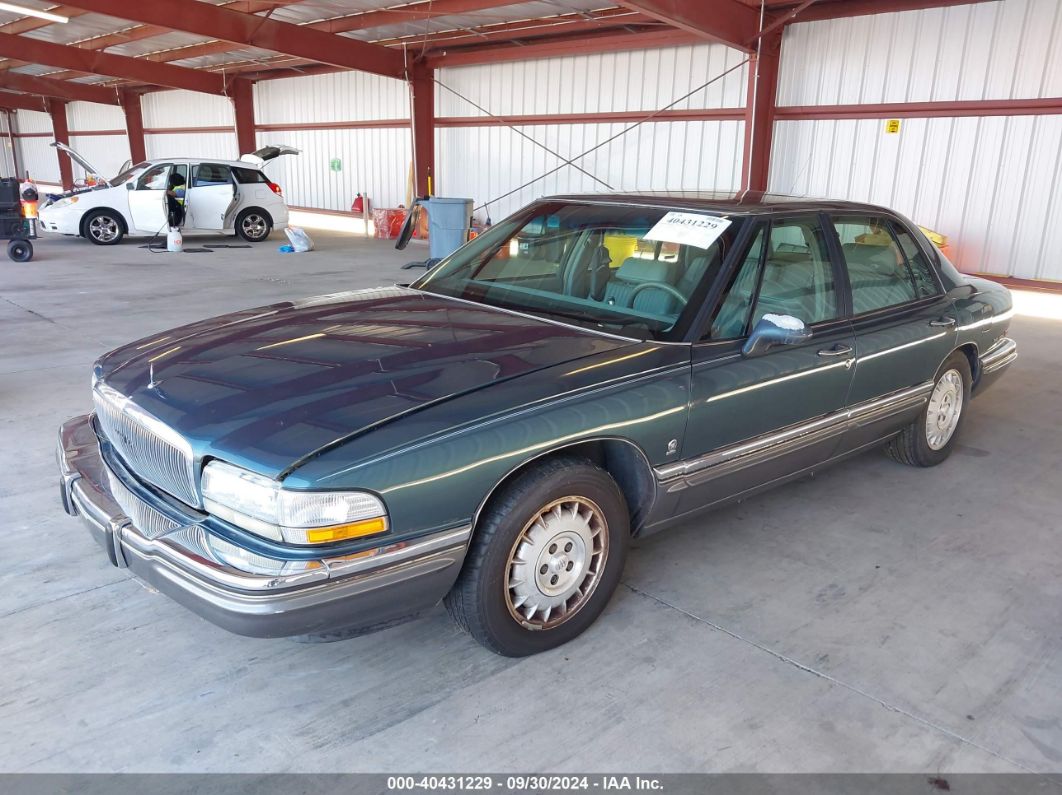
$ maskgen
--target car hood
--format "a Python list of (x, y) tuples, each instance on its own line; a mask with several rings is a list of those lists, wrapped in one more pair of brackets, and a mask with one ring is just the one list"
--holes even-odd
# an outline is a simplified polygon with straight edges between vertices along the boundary
[(630, 345), (629, 341), (463, 301), (398, 287), (332, 295), (214, 318), (119, 348), (97, 362), (95, 376), (188, 439), (199, 457), (216, 456), (273, 477), (281, 476), (300, 462), (357, 435), (446, 400), (561, 363)]

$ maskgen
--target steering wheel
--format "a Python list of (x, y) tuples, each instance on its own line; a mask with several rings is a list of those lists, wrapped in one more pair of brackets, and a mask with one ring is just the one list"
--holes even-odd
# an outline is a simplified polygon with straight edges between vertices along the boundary
[(659, 282), (645, 282), (636, 286), (632, 292), (630, 298), (632, 307), (635, 299), (640, 292), (646, 289), (659, 289), (666, 292), (679, 301), (682, 306), (686, 305), (690, 299), (673, 286), (667, 283)]

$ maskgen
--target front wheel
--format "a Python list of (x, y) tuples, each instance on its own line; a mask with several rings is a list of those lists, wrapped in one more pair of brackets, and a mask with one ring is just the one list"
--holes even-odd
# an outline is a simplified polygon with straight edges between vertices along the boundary
[(914, 422), (890, 441), (886, 449), (894, 460), (908, 465), (925, 467), (934, 466), (944, 461), (954, 448), (970, 394), (972, 381), (969, 361), (962, 352), (953, 352), (938, 371), (927, 403)]
[(451, 617), (485, 647), (505, 656), (520, 657), (548, 650), (574, 639), (592, 624), (608, 603), (623, 571), (630, 535), (628, 505), (614, 480), (603, 469), (584, 459), (559, 458), (537, 465), (516, 478), (484, 513), (477, 527), (459, 579), (444, 601)]
[(82, 231), (83, 235), (96, 245), (116, 245), (121, 241), (125, 233), (122, 220), (117, 214), (109, 210), (97, 210), (90, 213), (83, 222)]
[(236, 231), (240, 238), (248, 242), (260, 242), (266, 239), (272, 231), (272, 220), (268, 213), (258, 208), (247, 208), (238, 215), (235, 223)]

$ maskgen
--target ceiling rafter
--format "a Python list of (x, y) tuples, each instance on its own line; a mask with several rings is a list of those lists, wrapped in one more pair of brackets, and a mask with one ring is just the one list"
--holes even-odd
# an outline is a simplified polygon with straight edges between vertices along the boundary
[(739, 0), (698, 0), (692, 3), (687, 0), (615, 0), (621, 5), (655, 18), (672, 26), (704, 38), (710, 39), (747, 52), (750, 48), (748, 42), (755, 37), (760, 28), (760, 13)]
[(249, 46), (315, 60), (319, 62), (391, 77), (402, 77), (404, 73), (402, 54), (379, 46), (309, 28), (204, 3), (184, 0), (153, 0), (147, 3), (133, 4), (126, 0), (77, 0), (70, 5), (89, 11), (203, 36), (238, 45)]
[(115, 105), (120, 104), (117, 92), (112, 88), (53, 79), (45, 77), (9, 72), (0, 72), (0, 88), (68, 101), (84, 101)]

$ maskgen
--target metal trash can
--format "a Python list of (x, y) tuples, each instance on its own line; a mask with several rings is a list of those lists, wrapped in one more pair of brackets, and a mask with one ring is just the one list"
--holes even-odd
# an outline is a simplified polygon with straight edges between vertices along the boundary
[(473, 210), (473, 203), (472, 199), (430, 197), (419, 202), (428, 212), (428, 234), (430, 258), (434, 260), (445, 258), (467, 242), (470, 222)]

